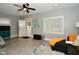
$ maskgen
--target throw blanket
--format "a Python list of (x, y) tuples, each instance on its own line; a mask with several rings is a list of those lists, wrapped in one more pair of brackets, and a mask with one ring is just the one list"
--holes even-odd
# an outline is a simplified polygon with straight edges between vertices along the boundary
[(55, 38), (51, 39), (48, 43), (50, 46), (54, 46), (56, 43), (61, 41), (65, 39), (62, 38)]

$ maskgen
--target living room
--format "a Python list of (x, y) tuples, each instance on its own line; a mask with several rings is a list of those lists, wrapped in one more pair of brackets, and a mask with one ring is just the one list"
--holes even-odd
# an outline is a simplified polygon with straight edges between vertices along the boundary
[[(2, 45), (0, 49), (0, 54), (3, 55), (65, 55), (64, 52), (65, 50), (63, 49), (64, 51), (60, 51), (61, 49), (60, 48), (54, 51), (55, 50), (52, 50), (50, 45), (51, 45), (57, 44), (55, 42), (54, 44), (52, 43), (54, 40), (58, 40), (58, 42), (61, 37), (63, 40), (64, 44), (63, 45), (65, 45), (65, 42), (64, 41), (67, 41), (68, 44), (71, 44), (67, 46), (72, 47), (74, 47), (72, 43), (74, 40), (77, 39), (79, 31), (78, 26), (79, 28), (79, 4), (77, 3), (29, 3), (25, 3), (25, 6), (27, 6), (29, 5), (28, 9), (33, 8), (32, 11), (28, 11), (25, 9), (23, 9), (19, 11), (19, 9), (24, 8), (23, 5), (23, 3), (0, 3), (0, 36), (2, 40), (2, 42), (0, 44)], [(68, 53), (65, 53), (68, 55), (79, 54), (79, 53), (73, 52), (74, 51), (75, 51), (74, 48), (70, 48), (74, 50), (72, 51)], [(72, 42), (68, 41), (68, 37), (71, 33), (73, 35), (70, 35), (74, 38), (76, 39), (72, 40), (74, 39), (71, 39)], [(59, 42), (58, 45), (62, 43), (63, 42)], [(78, 46), (78, 44), (74, 44), (77, 46)], [(62, 48), (64, 46), (61, 46), (61, 47)], [(5, 42), (4, 44), (2, 43)], [(48, 43), (50, 44), (49, 46)], [(28, 7), (26, 7), (24, 7), (26, 8)], [(76, 36), (76, 38), (74, 37)]]

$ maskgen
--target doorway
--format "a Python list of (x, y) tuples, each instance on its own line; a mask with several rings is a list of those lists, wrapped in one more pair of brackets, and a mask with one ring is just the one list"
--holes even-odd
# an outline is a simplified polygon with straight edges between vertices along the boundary
[(18, 22), (19, 26), (19, 37), (26, 38), (32, 37), (32, 21), (29, 17), (29, 19), (21, 20), (18, 21), (19, 23)]

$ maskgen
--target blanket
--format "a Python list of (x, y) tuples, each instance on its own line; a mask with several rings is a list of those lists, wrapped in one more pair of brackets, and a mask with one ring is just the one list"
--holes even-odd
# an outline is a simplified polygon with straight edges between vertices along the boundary
[(48, 43), (50, 46), (54, 46), (56, 43), (61, 41), (65, 39), (62, 38), (55, 38), (51, 39)]

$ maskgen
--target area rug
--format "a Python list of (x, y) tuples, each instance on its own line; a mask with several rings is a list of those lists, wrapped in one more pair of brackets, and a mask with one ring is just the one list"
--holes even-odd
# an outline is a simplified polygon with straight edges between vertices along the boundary
[(21, 38), (27, 39), (31, 37), (25, 36)]
[(50, 50), (52, 49), (48, 46), (47, 42), (43, 42), (41, 45), (34, 49), (33, 54), (36, 55), (66, 55), (64, 53), (56, 51)]

